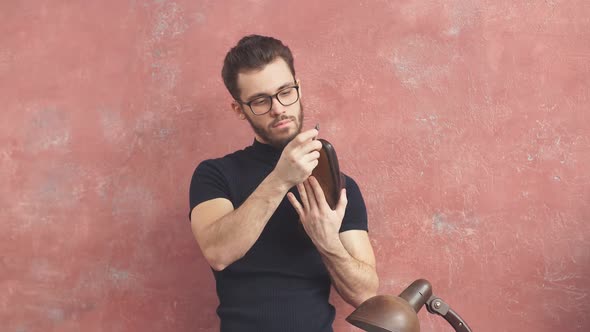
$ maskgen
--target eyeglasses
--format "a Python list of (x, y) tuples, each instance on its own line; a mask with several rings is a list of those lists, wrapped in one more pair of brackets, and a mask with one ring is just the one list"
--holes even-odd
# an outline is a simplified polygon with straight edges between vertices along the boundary
[(263, 115), (269, 112), (272, 108), (273, 98), (276, 98), (279, 103), (284, 106), (289, 106), (295, 104), (299, 99), (299, 85), (293, 85), (280, 90), (275, 95), (261, 96), (256, 98), (248, 102), (244, 102), (238, 101), (237, 102), (243, 105), (247, 105), (250, 109), (254, 115)]

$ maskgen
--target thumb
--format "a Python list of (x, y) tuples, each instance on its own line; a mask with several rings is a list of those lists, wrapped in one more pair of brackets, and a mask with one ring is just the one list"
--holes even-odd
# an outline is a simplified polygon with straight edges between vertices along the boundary
[(338, 202), (336, 206), (336, 211), (338, 211), (343, 216), (348, 202), (346, 193), (346, 189), (343, 188), (341, 191), (340, 197)]

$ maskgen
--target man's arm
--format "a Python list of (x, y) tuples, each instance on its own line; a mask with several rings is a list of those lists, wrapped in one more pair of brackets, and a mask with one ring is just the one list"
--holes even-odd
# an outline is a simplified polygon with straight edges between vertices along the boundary
[(285, 148), (275, 168), (260, 184), (241, 206), (234, 210), (232, 203), (224, 198), (217, 198), (203, 202), (194, 207), (191, 213), (191, 227), (194, 235), (206, 259), (213, 269), (220, 271), (246, 254), (259, 237), (268, 221), (291, 187), (307, 178), (318, 163), (319, 153), (321, 142), (313, 139), (318, 133), (315, 128), (301, 133), (292, 140)]
[(366, 230), (350, 230), (339, 234), (347, 203), (346, 190), (342, 190), (340, 199), (334, 211), (327, 204), (323, 191), (317, 180), (312, 176), (307, 180), (297, 186), (302, 202), (300, 204), (292, 193), (288, 193), (288, 198), (299, 215), (304, 228), (318, 250), (330, 274), (335, 288), (344, 300), (355, 307), (376, 294), (379, 283), (376, 271), (374, 254)]
[(330, 274), (334, 287), (345, 301), (356, 308), (367, 299), (376, 295), (378, 289), (379, 283), (378, 277), (376, 271), (374, 254), (367, 232), (363, 230), (352, 230), (340, 233), (341, 246), (336, 246), (330, 251), (321, 251), (320, 253), (325, 264)]
[(270, 218), (289, 189), (283, 182), (276, 178), (275, 174), (271, 173), (239, 208), (234, 210), (232, 203), (224, 198), (218, 198), (203, 202), (195, 207), (191, 213), (191, 227), (194, 235), (206, 259), (214, 270), (220, 271), (224, 269), (230, 264), (243, 257), (256, 241)]

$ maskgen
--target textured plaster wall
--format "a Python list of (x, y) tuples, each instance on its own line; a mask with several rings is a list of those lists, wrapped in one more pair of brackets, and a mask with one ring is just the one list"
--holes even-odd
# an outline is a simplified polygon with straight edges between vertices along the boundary
[[(321, 136), (335, 144), (343, 170), (357, 179), (364, 193), (370, 217), (370, 233), (377, 257), (382, 293), (397, 294), (417, 277), (430, 279), (436, 293), (452, 305), (476, 331), (590, 331), (590, 2), (583, 0), (301, 1), (163, 1), (5, 1), (0, 2), (0, 285), (0, 330), (11, 332), (58, 331), (216, 331), (214, 280), (192, 237), (188, 220), (188, 186), (193, 169), (201, 159), (220, 156), (251, 143), (253, 135), (247, 123), (234, 117), (219, 75), (224, 54), (244, 33), (274, 34), (292, 47), (303, 88), (308, 128), (321, 123)], [(353, 309), (333, 295), (338, 311), (335, 331), (355, 331), (344, 319)], [(422, 331), (451, 331), (444, 321), (421, 310)]]

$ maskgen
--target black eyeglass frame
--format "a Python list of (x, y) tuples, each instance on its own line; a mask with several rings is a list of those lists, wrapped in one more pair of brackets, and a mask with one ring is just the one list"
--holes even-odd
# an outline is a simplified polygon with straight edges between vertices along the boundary
[[(248, 102), (244, 102), (239, 100), (235, 100), (241, 105), (247, 105), (250, 110), (254, 115), (258, 116), (266, 114), (272, 110), (273, 99), (276, 99), (281, 105), (286, 106), (290, 106), (298, 102), (300, 98), (299, 88), (301, 87), (297, 84), (285, 87), (276, 93), (272, 95), (262, 96), (255, 98)], [(265, 98), (270, 99), (270, 104), (269, 108), (266, 112), (262, 113), (255, 113), (251, 105), (255, 101), (261, 98)], [(278, 97), (279, 94), (290, 88), (295, 88), (297, 95), (297, 99), (292, 103), (288, 104), (284, 104)]]

